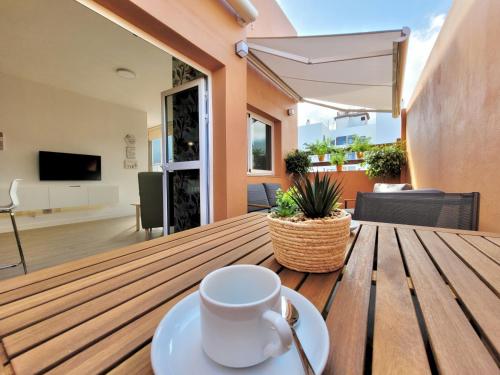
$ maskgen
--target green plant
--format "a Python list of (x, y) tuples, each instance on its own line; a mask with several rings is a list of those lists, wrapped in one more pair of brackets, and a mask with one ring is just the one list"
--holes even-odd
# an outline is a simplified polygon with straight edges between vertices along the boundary
[(287, 173), (295, 175), (307, 174), (311, 166), (311, 163), (308, 152), (296, 150), (288, 153), (285, 159), (286, 169)]
[(344, 164), (346, 159), (346, 150), (343, 148), (336, 147), (338, 148), (333, 148), (331, 151), (330, 158), (330, 162), (333, 166), (334, 165), (340, 166)]
[(369, 178), (382, 177), (384, 178), (389, 177), (396, 177), (400, 175), (401, 169), (406, 162), (406, 153), (401, 143), (397, 143), (393, 144), (376, 147), (369, 151), (365, 156), (365, 160), (368, 165), (366, 172)]
[(331, 147), (331, 141), (327, 139), (325, 140), (318, 140), (311, 144), (305, 144), (306, 148), (311, 154), (316, 155), (324, 155), (328, 153), (330, 151)]
[(273, 211), (277, 216), (282, 217), (289, 217), (294, 215), (298, 212), (298, 207), (292, 197), (296, 192), (295, 188), (291, 187), (288, 191), (284, 192), (280, 189), (277, 190), (276, 195), (276, 206)]
[(373, 146), (371, 144), (371, 138), (362, 136), (354, 135), (354, 140), (350, 147), (349, 146), (350, 151), (355, 152), (361, 153), (362, 152), (366, 152), (370, 150)]
[(342, 184), (336, 180), (331, 181), (329, 175), (325, 174), (320, 178), (319, 172), (316, 172), (314, 176), (313, 182), (305, 176), (302, 176), (294, 181), (293, 185), (296, 190), (291, 196), (291, 198), (306, 217), (311, 219), (328, 217), (335, 208), (341, 197), (342, 191)]

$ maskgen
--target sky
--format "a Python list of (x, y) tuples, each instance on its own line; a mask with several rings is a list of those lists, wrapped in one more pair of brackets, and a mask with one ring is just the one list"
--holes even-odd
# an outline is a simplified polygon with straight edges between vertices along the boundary
[[(443, 24), (447, 13), (453, 0), (277, 0), (279, 4), (297, 31), (299, 35), (315, 35), (360, 32), (396, 29), (400, 29), (405, 26), (411, 29), (403, 92), (404, 103), (408, 102), (429, 54)], [(298, 116), (300, 125), (304, 124), (307, 119), (316, 122), (335, 116), (336, 111), (308, 104), (299, 104)]]

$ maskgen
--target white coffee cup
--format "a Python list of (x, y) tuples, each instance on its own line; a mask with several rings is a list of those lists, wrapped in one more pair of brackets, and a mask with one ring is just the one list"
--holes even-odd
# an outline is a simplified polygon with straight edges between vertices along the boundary
[(235, 265), (219, 269), (206, 276), (202, 281), (199, 289), (200, 297), (202, 346), (206, 354), (214, 361), (224, 366), (241, 368), (258, 364), (271, 357), (280, 355), (289, 350), (292, 342), (292, 332), (287, 322), (280, 314), (281, 281), (277, 274), (266, 268), (252, 265)]

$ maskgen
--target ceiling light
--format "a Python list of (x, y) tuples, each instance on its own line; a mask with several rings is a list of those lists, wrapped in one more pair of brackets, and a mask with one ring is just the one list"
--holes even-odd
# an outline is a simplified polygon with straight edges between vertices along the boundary
[(128, 69), (122, 68), (117, 68), (115, 72), (119, 77), (127, 79), (134, 79), (136, 76), (135, 72), (132, 71)]

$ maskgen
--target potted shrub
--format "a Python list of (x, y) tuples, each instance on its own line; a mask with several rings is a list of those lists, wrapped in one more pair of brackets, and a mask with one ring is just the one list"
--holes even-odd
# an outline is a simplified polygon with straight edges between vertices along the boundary
[(383, 179), (396, 177), (400, 175), (402, 167), (406, 164), (406, 153), (401, 143), (394, 143), (396, 144), (386, 145), (374, 148), (366, 154), (365, 161), (368, 165), (366, 173), (371, 178), (379, 177)]
[(338, 208), (342, 190), (341, 184), (335, 180), (331, 181), (328, 174), (324, 174), (322, 178), (317, 171), (312, 181), (304, 176), (294, 180), (293, 185), (288, 191), (277, 195), (277, 208), (268, 215), (268, 220), (274, 252), (277, 261), (284, 266), (297, 271), (318, 273), (335, 271), (343, 266), (348, 239), (351, 217), (347, 212)]
[(370, 142), (371, 138), (370, 137), (358, 136), (356, 135), (352, 144), (350, 147), (350, 151), (355, 152), (356, 154), (357, 159), (363, 159), (364, 157), (364, 153), (370, 150), (372, 146)]
[(309, 153), (305, 151), (296, 150), (288, 153), (285, 159), (286, 168), (286, 172), (293, 175), (300, 175), (307, 174), (311, 166), (311, 162), (309, 157)]
[(330, 145), (330, 141), (328, 140), (318, 140), (311, 144), (306, 144), (307, 150), (311, 153), (309, 154), (317, 155), (320, 162), (324, 161), (325, 154), (326, 155), (329, 151), (331, 146)]
[(336, 166), (337, 172), (341, 172), (346, 159), (346, 154), (345, 149), (341, 148), (334, 148), (333, 150), (332, 148), (332, 152), (330, 155), (330, 162), (331, 164)]

